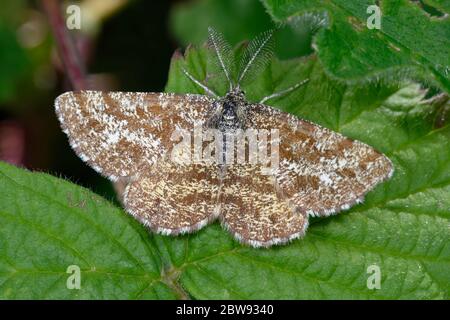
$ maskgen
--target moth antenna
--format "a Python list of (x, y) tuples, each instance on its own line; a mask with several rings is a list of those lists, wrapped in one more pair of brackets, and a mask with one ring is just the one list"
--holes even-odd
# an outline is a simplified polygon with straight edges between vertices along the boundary
[(263, 98), (259, 103), (262, 104), (268, 100), (274, 98), (279, 97), (285, 95), (294, 90), (298, 88), (303, 85), (309, 81), (309, 79), (306, 79), (288, 88), (272, 94)]
[(243, 80), (249, 80), (269, 63), (271, 58), (273, 54), (273, 29), (268, 31), (264, 32), (251, 41), (245, 50), (243, 56), (240, 67), (240, 71), (237, 84), (237, 87), (239, 87)]
[(205, 92), (216, 99), (220, 98), (219, 97), (215, 92), (210, 89), (205, 85), (198, 80), (193, 77), (185, 68), (182, 68), (183, 73), (192, 81), (203, 89), (204, 89)]
[(222, 34), (217, 31), (212, 27), (208, 27), (209, 38), (208, 41), (208, 45), (214, 52), (216, 58), (215, 63), (224, 74), (229, 82), (230, 88), (230, 92), (233, 88), (233, 83), (232, 79), (231, 70), (234, 60), (232, 49), (229, 43), (225, 39)]

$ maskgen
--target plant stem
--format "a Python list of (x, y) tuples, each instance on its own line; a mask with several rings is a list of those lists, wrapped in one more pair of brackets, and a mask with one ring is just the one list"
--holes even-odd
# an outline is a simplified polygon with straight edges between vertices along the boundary
[(73, 41), (73, 40), (66, 27), (65, 21), (62, 15), (60, 6), (59, 5), (59, 1), (55, 0), (41, 0), (42, 5), (48, 17), (56, 42), (57, 47), (66, 72), (72, 86), (74, 90), (80, 90), (87, 89), (87, 85), (85, 68), (80, 57), (80, 55)]
[[(86, 79), (86, 73), (84, 64), (70, 34), (69, 33), (62, 15), (58, 0), (41, 0), (42, 5), (48, 17), (56, 42), (57, 47), (67, 75), (74, 90), (84, 90), (89, 89)], [(128, 182), (126, 181), (119, 180), (113, 184), (119, 200), (122, 203), (122, 195)]]

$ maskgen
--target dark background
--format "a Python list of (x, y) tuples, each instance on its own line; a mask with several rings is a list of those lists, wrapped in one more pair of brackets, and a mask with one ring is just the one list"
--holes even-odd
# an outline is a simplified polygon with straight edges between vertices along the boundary
[[(208, 26), (213, 26), (226, 35), (233, 46), (269, 29), (277, 29), (275, 51), (278, 58), (285, 59), (311, 54), (311, 30), (304, 27), (300, 33), (285, 26), (275, 25), (259, 0), (206, 1), (202, 0), (80, 0), (68, 1), (46, 0), (2, 0), (0, 6), (0, 161), (66, 178), (90, 189), (109, 199), (115, 199), (115, 193), (110, 183), (81, 161), (71, 149), (66, 137), (60, 129), (53, 107), (55, 98), (62, 93), (74, 89), (68, 78), (69, 72), (60, 57), (54, 32), (55, 26), (50, 23), (54, 15), (49, 14), (48, 3), (57, 3), (64, 23), (62, 27), (66, 30), (65, 21), (70, 15), (65, 9), (73, 3), (80, 7), (82, 19), (81, 30), (69, 30), (68, 35), (75, 44), (86, 70), (87, 88), (101, 90), (162, 92), (166, 84), (171, 56), (177, 48), (185, 49), (188, 44), (186, 38), (192, 39), (194, 45), (201, 45), (206, 39)], [(184, 18), (175, 21), (173, 13), (183, 11)], [(197, 14), (192, 14), (192, 7)]]
[[(114, 197), (114, 192), (109, 182), (101, 177), (81, 161), (70, 148), (66, 137), (60, 129), (53, 108), (54, 98), (64, 91), (72, 90), (65, 76), (55, 46), (51, 28), (39, 1), (18, 1), (8, 0), (2, 2), (3, 9), (0, 15), (0, 60), (9, 62), (0, 68), (0, 98), (0, 160), (67, 178), (74, 182), (90, 188), (110, 199)], [(76, 31), (70, 31), (86, 63), (90, 81), (94, 82), (96, 87), (112, 90), (133, 91), (163, 91), (167, 78), (171, 54), (178, 46), (176, 42), (170, 35), (168, 23), (170, 9), (175, 4), (183, 1), (129, 1), (113, 13), (98, 22), (99, 28), (96, 34)]]

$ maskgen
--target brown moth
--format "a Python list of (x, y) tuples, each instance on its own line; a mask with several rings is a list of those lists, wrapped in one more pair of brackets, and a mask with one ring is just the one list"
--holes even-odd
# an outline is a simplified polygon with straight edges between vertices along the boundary
[[(388, 158), (362, 142), (349, 139), (335, 132), (263, 104), (267, 100), (289, 93), (302, 85), (305, 80), (292, 87), (264, 98), (260, 103), (249, 103), (239, 85), (250, 80), (270, 60), (272, 33), (266, 32), (250, 42), (244, 54), (237, 80), (233, 81), (231, 48), (216, 31), (210, 29), (209, 45), (214, 52), (218, 68), (230, 82), (230, 90), (224, 97), (220, 97), (184, 69), (186, 76), (203, 89), (207, 95), (187, 94), (82, 91), (62, 93), (55, 101), (56, 112), (63, 130), (68, 136), (70, 144), (79, 157), (101, 174), (113, 181), (121, 180), (128, 182), (123, 196), (124, 208), (153, 231), (168, 235), (174, 235), (196, 231), (218, 218), (224, 227), (240, 241), (255, 247), (267, 247), (288, 242), (305, 234), (309, 216), (329, 216), (363, 201), (364, 195), (376, 185), (392, 176), (394, 167)], [(202, 134), (207, 132), (207, 138), (192, 146), (192, 132), (199, 127)], [(274, 157), (266, 157), (269, 150)], [(255, 156), (249, 151), (253, 148)]]

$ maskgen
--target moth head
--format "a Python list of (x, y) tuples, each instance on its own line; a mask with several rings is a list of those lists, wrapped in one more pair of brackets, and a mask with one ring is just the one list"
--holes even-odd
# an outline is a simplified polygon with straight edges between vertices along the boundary
[(207, 122), (208, 127), (218, 129), (224, 131), (229, 130), (240, 129), (244, 129), (246, 120), (245, 111), (247, 104), (244, 93), (242, 90), (235, 88), (224, 96), (224, 97), (215, 101), (213, 107), (214, 112), (210, 117)]

